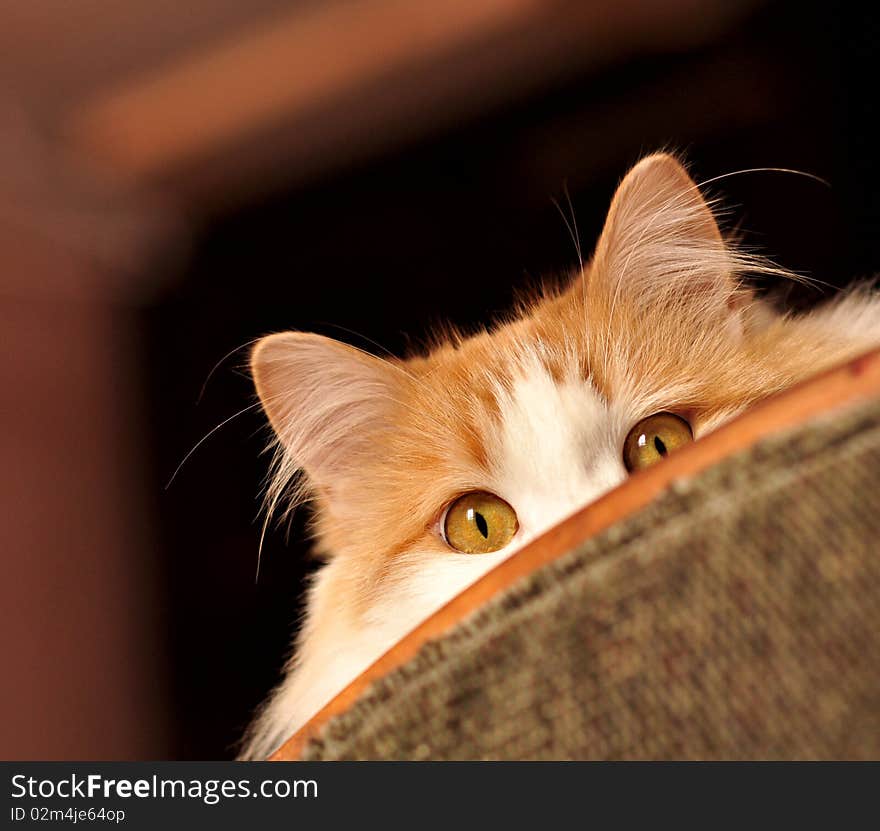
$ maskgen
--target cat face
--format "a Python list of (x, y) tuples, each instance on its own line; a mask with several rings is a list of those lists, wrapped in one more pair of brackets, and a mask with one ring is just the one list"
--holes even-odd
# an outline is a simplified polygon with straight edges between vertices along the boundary
[[(417, 623), (530, 539), (625, 480), (629, 469), (656, 461), (675, 447), (709, 431), (744, 408), (860, 348), (839, 334), (841, 320), (856, 313), (841, 304), (829, 315), (795, 321), (769, 313), (739, 282), (743, 271), (779, 272), (723, 242), (710, 208), (681, 165), (668, 154), (645, 158), (624, 178), (614, 198), (594, 256), (562, 292), (534, 300), (503, 324), (468, 339), (452, 336), (425, 355), (390, 362), (313, 333), (284, 333), (263, 338), (251, 355), (256, 388), (279, 442), (274, 474), (268, 493), (269, 511), (310, 498), (315, 505), (317, 546), (329, 559), (312, 586), (307, 617), (291, 676), (269, 709), (264, 734), (278, 736), (302, 720)], [(864, 314), (867, 343), (879, 336), (876, 305)]]
[[(278, 501), (296, 469), (305, 471), (298, 487), (316, 500), (319, 547), (330, 556), (351, 562), (353, 607), (369, 617), (389, 597), (396, 608), (433, 609), (515, 549), (627, 477), (624, 446), (627, 435), (640, 421), (661, 411), (680, 415), (697, 436), (744, 406), (756, 395), (755, 380), (743, 378), (737, 355), (744, 341), (750, 298), (736, 282), (744, 260), (724, 245), (708, 206), (677, 160), (662, 154), (643, 160), (620, 185), (593, 260), (561, 295), (540, 298), (507, 323), (473, 338), (447, 340), (428, 354), (403, 361), (385, 361), (315, 334), (287, 333), (264, 338), (252, 355), (256, 385), (281, 447), (271, 501)], [(476, 554), (448, 534), (449, 507), (462, 495), (476, 492), (499, 498), (515, 515), (504, 535), (493, 540), (494, 552)], [(471, 533), (494, 532), (480, 512), (472, 512)]]

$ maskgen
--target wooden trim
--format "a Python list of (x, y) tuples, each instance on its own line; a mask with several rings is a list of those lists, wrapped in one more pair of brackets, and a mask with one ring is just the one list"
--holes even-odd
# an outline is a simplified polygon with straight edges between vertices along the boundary
[(211, 155), (218, 148), (280, 119), (303, 117), (372, 79), (380, 78), (508, 29), (524, 26), (547, 10), (543, 0), (446, 0), (441, 4), (414, 3), (409, 0), (374, 0), (368, 3), (336, 2), (295, 9), (156, 69), (141, 77), (125, 80), (72, 112), (67, 127), (77, 142), (135, 178), (149, 178), (179, 163)]
[(678, 452), (661, 464), (633, 475), (622, 485), (561, 523), (499, 565), (444, 606), (401, 640), (337, 695), (271, 757), (273, 761), (297, 760), (311, 737), (330, 719), (348, 709), (365, 691), (370, 684), (410, 660), (426, 642), (444, 635), (471, 613), (524, 576), (567, 553), (575, 546), (642, 508), (678, 479), (691, 476), (768, 436), (803, 423), (813, 417), (880, 395), (880, 350), (876, 350), (762, 402), (730, 423)]

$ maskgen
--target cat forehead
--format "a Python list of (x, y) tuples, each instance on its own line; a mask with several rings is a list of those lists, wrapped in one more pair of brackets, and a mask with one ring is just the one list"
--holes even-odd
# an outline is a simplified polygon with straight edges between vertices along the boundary
[(502, 472), (498, 466), (505, 460), (524, 460), (523, 476), (537, 472), (552, 479), (552, 472), (576, 453), (585, 459), (616, 443), (620, 430), (635, 402), (632, 395), (624, 395), (619, 404), (612, 401), (602, 380), (601, 367), (591, 367), (586, 350), (556, 333), (550, 339), (530, 319), (455, 345), (447, 344), (420, 363), (418, 376), (413, 377), (411, 406), (406, 406), (400, 416), (413, 428), (397, 438), (411, 448), (418, 443), (420, 452), (432, 455), (434, 461), (423, 466), (431, 471), (447, 468), (485, 475), (517, 475), (512, 467)]
[(466, 338), (450, 337), (425, 356), (404, 362), (422, 387), (431, 389), (436, 398), (449, 398), (497, 413), (499, 394), (510, 390), (518, 380), (543, 374), (561, 386), (587, 382), (600, 398), (630, 412), (648, 411), (662, 404), (691, 404), (702, 410), (730, 409), (750, 384), (739, 347), (723, 328), (688, 311), (685, 304), (670, 302), (649, 314), (627, 307), (625, 291), (606, 299), (590, 293), (588, 273), (577, 278), (562, 294), (544, 297), (524, 307), (519, 317), (494, 329)]
[(621, 408), (604, 399), (590, 382), (573, 376), (560, 380), (555, 378), (540, 363), (534, 363), (515, 378), (511, 387), (500, 396), (499, 431), (490, 439), (491, 473), (498, 493), (517, 505), (517, 510), (529, 517), (529, 525), (533, 528), (555, 521), (619, 482), (625, 475), (619, 448), (628, 418)]
[[(568, 297), (548, 297), (532, 303), (515, 318), (493, 328), (468, 337), (455, 334), (448, 336), (426, 355), (412, 359), (406, 363), (417, 375), (425, 377), (434, 383), (464, 390), (470, 387), (485, 392), (487, 383), (507, 388), (517, 379), (534, 372), (535, 368), (542, 368), (558, 382), (574, 374), (584, 378), (592, 376), (596, 387), (604, 393), (600, 367), (590, 366), (589, 336), (583, 309), (576, 309)], [(595, 320), (590, 323), (597, 327), (601, 321)]]

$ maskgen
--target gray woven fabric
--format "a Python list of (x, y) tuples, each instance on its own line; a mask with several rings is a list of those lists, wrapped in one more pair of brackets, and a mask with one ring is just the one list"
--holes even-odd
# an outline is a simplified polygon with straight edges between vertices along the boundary
[(305, 759), (679, 759), (880, 758), (880, 404), (874, 403), (762, 443), (673, 488), (654, 504), (516, 584), (443, 638), (425, 646), (413, 660), (377, 683), (347, 712), (332, 720), (305, 749)]

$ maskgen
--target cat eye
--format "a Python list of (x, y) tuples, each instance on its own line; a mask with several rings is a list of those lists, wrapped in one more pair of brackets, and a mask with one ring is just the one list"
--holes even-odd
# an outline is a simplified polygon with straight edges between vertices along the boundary
[(449, 546), (462, 553), (475, 554), (494, 552), (506, 546), (514, 536), (518, 528), (518, 522), (515, 512), (508, 503), (491, 493), (476, 491), (461, 496), (449, 505), (441, 524), (444, 539)]
[(693, 441), (693, 435), (689, 423), (679, 416), (666, 412), (661, 412), (639, 421), (629, 432), (624, 442), (623, 453), (623, 460), (627, 470), (631, 472), (646, 468), (660, 461), (673, 451)]

